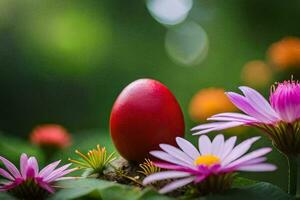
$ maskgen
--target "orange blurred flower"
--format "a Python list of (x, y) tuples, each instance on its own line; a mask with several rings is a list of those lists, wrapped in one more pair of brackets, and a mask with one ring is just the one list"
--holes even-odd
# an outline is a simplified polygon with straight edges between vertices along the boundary
[(241, 78), (244, 83), (249, 86), (254, 87), (263, 87), (267, 85), (271, 82), (272, 78), (272, 72), (269, 66), (264, 62), (260, 60), (254, 60), (246, 63), (243, 68), (241, 74)]
[(38, 126), (31, 132), (30, 137), (31, 144), (32, 143), (42, 147), (55, 147), (59, 149), (62, 149), (71, 145), (71, 136), (65, 128), (59, 125), (55, 124), (46, 124)]
[(222, 112), (231, 112), (237, 110), (235, 106), (233, 105), (225, 94), (225, 93), (224, 89), (218, 88), (207, 88), (197, 92), (192, 98), (189, 105), (189, 114), (191, 119), (196, 122), (200, 122), (215, 114)]
[(278, 69), (285, 69), (289, 67), (296, 67), (294, 66), (300, 67), (300, 39), (296, 37), (287, 37), (277, 42), (272, 44), (268, 51), (268, 57), (271, 63), (275, 65)]

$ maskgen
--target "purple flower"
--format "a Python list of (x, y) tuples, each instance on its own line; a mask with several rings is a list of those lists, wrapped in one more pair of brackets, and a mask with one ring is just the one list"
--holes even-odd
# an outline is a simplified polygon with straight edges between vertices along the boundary
[(202, 192), (208, 192), (222, 190), (229, 188), (233, 177), (233, 172), (238, 171), (272, 171), (276, 169), (276, 166), (263, 162), (267, 159), (264, 156), (271, 151), (271, 148), (262, 148), (246, 154), (254, 142), (260, 138), (258, 137), (254, 137), (246, 140), (236, 146), (235, 145), (237, 137), (232, 137), (224, 141), (224, 136), (220, 134), (215, 137), (212, 142), (205, 134), (199, 137), (199, 150), (194, 147), (190, 142), (182, 138), (178, 137), (176, 139), (179, 148), (166, 144), (161, 144), (160, 147), (163, 151), (150, 151), (151, 155), (164, 161), (153, 163), (157, 166), (164, 169), (168, 169), (169, 170), (152, 174), (145, 178), (143, 182), (144, 185), (158, 181), (168, 179), (177, 179), (163, 187), (159, 192), (162, 193), (166, 193), (191, 183), (198, 185)]
[(0, 182), (0, 192), (6, 191), (11, 192), (15, 195), (24, 199), (34, 199), (38, 198), (42, 199), (41, 195), (45, 195), (48, 193), (54, 193), (53, 183), (59, 180), (65, 179), (67, 177), (62, 177), (72, 172), (77, 169), (68, 169), (71, 164), (65, 165), (56, 169), (60, 162), (61, 161), (57, 161), (52, 163), (46, 166), (46, 167), (39, 171), (39, 167), (37, 161), (35, 157), (28, 157), (24, 152), (20, 158), (20, 170), (17, 169), (15, 165), (5, 158), (0, 156), (0, 161), (3, 163), (7, 170), (0, 168), (0, 175), (8, 181)]
[(197, 126), (191, 130), (195, 131), (194, 135), (204, 134), (213, 131), (217, 131), (242, 125), (257, 127), (267, 133), (272, 140), (275, 146), (281, 151), (286, 154), (291, 154), (296, 155), (300, 153), (300, 85), (298, 81), (290, 80), (278, 84), (272, 88), (270, 98), (270, 103), (260, 94), (253, 89), (245, 86), (238, 88), (243, 92), (244, 96), (233, 92), (226, 93), (232, 103), (246, 114), (234, 113), (221, 113), (208, 118), (208, 120), (213, 120), (214, 122)]

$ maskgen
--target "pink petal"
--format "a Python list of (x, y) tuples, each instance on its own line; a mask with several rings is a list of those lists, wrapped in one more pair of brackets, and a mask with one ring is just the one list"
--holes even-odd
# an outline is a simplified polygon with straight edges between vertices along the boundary
[(229, 154), (222, 162), (222, 166), (225, 166), (238, 158), (243, 155), (250, 149), (251, 145), (259, 139), (261, 138), (259, 137), (253, 137), (251, 138), (246, 140), (241, 143), (234, 148)]
[(272, 150), (273, 149), (265, 147), (267, 148), (262, 148), (249, 153), (243, 156), (231, 163), (226, 166), (227, 167), (229, 168), (234, 167), (238, 165), (243, 165), (243, 163), (262, 156), (272, 151)]
[(6, 159), (4, 157), (0, 156), (0, 159), (5, 166), (12, 175), (16, 178), (20, 178), (21, 176), (21, 175), (17, 168), (16, 167), (16, 166)]
[(200, 157), (200, 155), (199, 151), (195, 148), (195, 146), (188, 141), (182, 138), (178, 137), (177, 136), (176, 141), (177, 143), (180, 148), (188, 155), (193, 159), (196, 159), (199, 155)]
[[(195, 133), (192, 134), (194, 135), (198, 135), (205, 134), (209, 132), (216, 131), (218, 131), (226, 129), (235, 127), (247, 124), (243, 122), (216, 122), (214, 123), (210, 123), (213, 124), (217, 125), (211, 128), (205, 129)], [(198, 125), (197, 129), (199, 127)], [(217, 123), (219, 124), (216, 124)]]
[(191, 174), (186, 172), (172, 171), (163, 171), (165, 172), (160, 172), (152, 174), (146, 177), (143, 181), (143, 185), (147, 185), (147, 184), (161, 180), (167, 179), (180, 178), (190, 176)]
[(28, 168), (27, 166), (26, 177), (27, 178), (29, 177), (34, 178), (36, 176), (35, 171), (33, 168), (34, 167), (29, 166)]
[(154, 165), (160, 168), (165, 169), (169, 169), (176, 170), (183, 169), (183, 168), (182, 166), (166, 163), (158, 162), (154, 162)]
[[(74, 168), (73, 169), (69, 169), (56, 174), (56, 175), (46, 181), (49, 182), (57, 181), (61, 179), (62, 179), (62, 177), (70, 173), (75, 171), (76, 170), (78, 169)], [(64, 178), (66, 178), (65, 176)]]
[(38, 176), (41, 177), (46, 177), (53, 172), (54, 169), (58, 166), (61, 161), (60, 160), (55, 162), (54, 162), (50, 164), (45, 167), (40, 171)]
[(223, 160), (232, 150), (236, 142), (237, 138), (238, 137), (234, 136), (232, 137), (231, 137), (225, 141), (224, 148), (223, 148), (224, 150), (220, 156), (221, 160)]
[(8, 172), (1, 168), (0, 169), (0, 175), (12, 181), (14, 181), (14, 177), (11, 176)]
[(199, 125), (191, 129), (191, 131), (195, 131), (207, 129), (213, 128), (218, 126), (224, 123), (225, 122), (214, 122), (212, 123), (208, 123)]
[(195, 177), (188, 177), (190, 178), (186, 178), (175, 181), (169, 184), (168, 184), (161, 189), (160, 188), (159, 193), (163, 194), (166, 193), (167, 193), (176, 189), (184, 186), (194, 181), (195, 179)]
[(24, 153), (23, 153), (20, 158), (20, 171), (23, 178), (26, 179), (27, 167), (28, 158), (26, 154)]
[(175, 165), (167, 163), (154, 162), (154, 165), (163, 169), (167, 169), (179, 171), (183, 172), (187, 172), (191, 174), (199, 174), (199, 170), (195, 167), (191, 168), (192, 167), (185, 167), (177, 165)]
[(292, 81), (284, 81), (283, 83), (279, 83), (275, 91), (271, 92), (270, 99), (271, 104), (272, 106), (280, 116), (281, 119), (286, 122), (292, 123), (300, 118), (300, 83), (296, 81), (290, 80)]
[(37, 181), (39, 186), (44, 189), (50, 193), (54, 193), (55, 192), (54, 188), (52, 188), (50, 184), (44, 182), (44, 181), (39, 180)]
[(174, 157), (188, 164), (189, 164), (193, 163), (193, 159), (192, 159), (183, 152), (177, 148), (167, 144), (161, 144), (159, 145), (161, 149), (162, 149), (169, 154)]
[(267, 158), (265, 157), (257, 157), (259, 158), (255, 158), (243, 163), (243, 165), (251, 165), (261, 163), (267, 160)]
[(169, 154), (162, 151), (151, 151), (150, 154), (155, 157), (168, 162), (171, 163), (178, 165), (189, 167), (190, 167), (190, 164), (188, 164), (179, 160), (176, 158), (170, 155)]
[(255, 90), (251, 88), (244, 86), (238, 88), (243, 92), (245, 96), (248, 100), (251, 105), (263, 115), (270, 119), (272, 121), (276, 121), (280, 120), (277, 113), (274, 110), (266, 99), (259, 93)]
[(66, 170), (67, 168), (71, 166), (71, 164), (67, 164), (65, 165), (64, 165), (61, 167), (55, 170), (50, 174), (46, 177), (44, 177), (43, 181), (46, 182), (50, 182), (61, 176), (63, 176), (62, 174), (66, 175), (63, 173), (69, 172), (70, 174), (69, 170)]
[(218, 134), (214, 139), (212, 142), (212, 155), (214, 155), (218, 156), (222, 153), (224, 142), (224, 136), (222, 134)]
[(198, 144), (199, 146), (199, 150), (201, 154), (202, 155), (211, 154), (212, 150), (212, 144), (208, 136), (204, 135), (202, 136), (201, 137), (200, 135)]
[(23, 180), (20, 178), (18, 178), (13, 181), (9, 182), (2, 186), (2, 189), (7, 190), (8, 190), (12, 189), (16, 187), (22, 183), (23, 183)]
[(27, 166), (27, 171), (29, 168), (33, 169), (34, 172), (34, 176), (33, 177), (37, 176), (39, 172), (39, 169), (37, 161), (35, 157), (31, 157), (28, 159)]
[(255, 172), (264, 171), (273, 171), (277, 169), (277, 167), (276, 166), (271, 164), (264, 163), (262, 164), (256, 164), (252, 165), (244, 166), (238, 168), (239, 171), (257, 171)]
[(232, 113), (228, 112), (226, 113), (221, 113), (214, 115), (210, 118), (208, 119), (211, 120), (215, 120), (217, 118), (228, 118), (225, 120), (217, 120), (220, 121), (231, 121), (248, 122), (255, 122), (258, 120), (250, 116), (244, 114), (238, 113)]
[(255, 118), (264, 123), (268, 123), (272, 121), (264, 115), (262, 114), (257, 110), (248, 102), (247, 98), (243, 96), (233, 92), (229, 92), (227, 93), (226, 93), (229, 98), (234, 105), (247, 114)]
[(205, 175), (200, 175), (202, 176), (197, 176), (194, 181), (196, 184), (201, 182), (205, 179), (206, 179), (207, 176)]

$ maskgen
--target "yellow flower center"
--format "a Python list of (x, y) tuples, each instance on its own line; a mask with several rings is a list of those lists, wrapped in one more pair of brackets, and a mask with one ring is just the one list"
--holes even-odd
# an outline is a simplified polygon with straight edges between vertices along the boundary
[(200, 156), (196, 159), (195, 158), (194, 165), (201, 165), (210, 166), (216, 164), (220, 164), (220, 160), (219, 157), (209, 154)]

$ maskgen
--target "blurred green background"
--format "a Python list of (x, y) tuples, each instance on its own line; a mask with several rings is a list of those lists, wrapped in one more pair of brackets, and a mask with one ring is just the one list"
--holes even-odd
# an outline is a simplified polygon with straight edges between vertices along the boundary
[[(0, 153), (8, 156), (15, 161), (22, 151), (38, 155), (38, 150), (26, 143), (30, 132), (36, 125), (46, 123), (55, 123), (63, 125), (74, 135), (74, 145), (63, 157), (67, 158), (75, 148), (88, 149), (99, 143), (113, 150), (108, 133), (110, 111), (116, 97), (127, 84), (139, 78), (152, 78), (161, 81), (173, 92), (180, 104), (184, 113), (186, 125), (186, 135), (191, 138), (188, 130), (198, 123), (191, 121), (188, 112), (189, 101), (198, 90), (209, 87), (218, 87), (237, 92), (237, 87), (246, 83), (240, 76), (246, 62), (253, 60), (267, 60), (267, 51), (271, 44), (287, 36), (300, 36), (300, 26), (297, 24), (300, 18), (300, 2), (296, 0), (285, 1), (235, 0), (220, 1), (214, 0), (201, 0), (187, 1), (186, 7), (170, 7), (171, 17), (183, 11), (181, 22), (164, 23), (155, 9), (162, 8), (163, 14), (167, 14), (160, 5), (152, 6), (157, 2), (135, 0), (127, 1), (115, 0), (87, 1), (71, 0), (62, 1), (54, 0), (0, 0), (0, 57), (1, 61), (0, 74), (0, 128), (2, 132), (0, 144)], [(271, 173), (245, 175), (256, 179), (270, 181), (285, 189), (287, 177), (285, 159), (275, 150), (269, 158), (280, 167), (278, 171)], [(290, 79), (292, 72), (295, 80), (300, 71), (296, 68), (281, 71), (271, 68), (272, 77), (268, 84), (256, 88), (268, 96), (271, 81)], [(242, 134), (240, 138), (246, 138), (250, 135), (261, 134), (257, 131), (252, 129)], [(266, 138), (256, 146), (271, 145)]]

